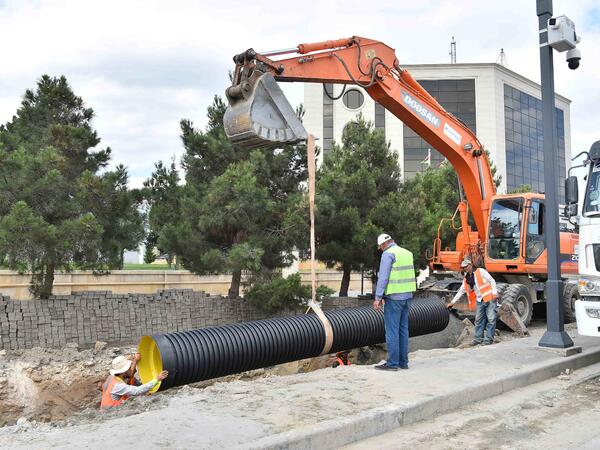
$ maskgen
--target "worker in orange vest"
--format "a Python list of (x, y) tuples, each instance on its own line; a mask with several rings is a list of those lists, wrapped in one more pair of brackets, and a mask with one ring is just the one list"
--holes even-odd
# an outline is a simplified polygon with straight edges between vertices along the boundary
[(121, 405), (131, 397), (145, 394), (151, 390), (158, 382), (164, 380), (168, 375), (168, 371), (163, 371), (157, 375), (154, 379), (142, 385), (135, 379), (135, 373), (137, 364), (141, 358), (141, 354), (137, 353), (128, 357), (122, 355), (113, 359), (111, 366), (110, 374), (102, 385), (102, 395), (100, 409), (105, 410)]
[(477, 345), (481, 344), (488, 345), (493, 344), (495, 332), (498, 306), (496, 282), (492, 277), (485, 269), (481, 268), (474, 269), (472, 262), (469, 258), (465, 258), (461, 264), (464, 275), (463, 283), (451, 302), (446, 305), (450, 308), (466, 293), (468, 303), (476, 302), (475, 331), (473, 345)]

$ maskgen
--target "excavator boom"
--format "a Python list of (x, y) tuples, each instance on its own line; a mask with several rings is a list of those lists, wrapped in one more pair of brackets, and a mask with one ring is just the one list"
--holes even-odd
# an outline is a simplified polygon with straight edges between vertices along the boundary
[[(232, 86), (227, 89), (226, 94), (230, 105), (224, 119), (225, 130), (230, 139), (238, 145), (248, 148), (263, 147), (275, 147), (306, 140), (307, 133), (275, 81), (290, 82), (295, 81), (360, 85), (373, 98), (416, 132), (448, 159), (458, 173), (477, 228), (480, 243), (486, 242), (487, 222), (491, 198), (496, 191), (487, 156), (474, 133), (457, 118), (448, 112), (405, 70), (400, 67), (394, 49), (380, 42), (360, 37), (354, 37), (309, 44), (301, 44), (294, 48), (260, 53), (250, 49), (234, 57), (235, 67)], [(275, 61), (268, 57), (291, 54), (296, 56)], [(462, 223), (466, 232), (468, 224)]]

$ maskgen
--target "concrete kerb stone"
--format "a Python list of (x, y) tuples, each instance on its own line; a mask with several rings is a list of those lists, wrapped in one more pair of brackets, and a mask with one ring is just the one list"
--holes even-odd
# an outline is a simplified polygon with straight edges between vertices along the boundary
[(567, 358), (558, 358), (533, 365), (518, 373), (513, 373), (507, 376), (494, 376), (489, 379), (458, 390), (454, 392), (427, 399), (408, 405), (394, 405), (368, 410), (352, 416), (342, 417), (267, 437), (245, 444), (244, 449), (304, 449), (308, 448), (331, 449), (385, 433), (402, 426), (428, 419), (436, 415), (442, 414), (472, 403), (496, 396), (506, 392), (540, 382), (559, 375), (567, 369), (576, 370), (586, 366), (600, 362), (600, 346)]
[(571, 346), (573, 347), (563, 348), (540, 347), (537, 348), (540, 350), (553, 353), (559, 355), (559, 356), (568, 357), (578, 353), (582, 353), (582, 347), (580, 346)]

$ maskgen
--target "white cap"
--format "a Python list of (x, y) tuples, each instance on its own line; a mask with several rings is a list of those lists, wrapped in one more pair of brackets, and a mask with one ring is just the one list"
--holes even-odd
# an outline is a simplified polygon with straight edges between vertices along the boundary
[(126, 372), (131, 367), (132, 361), (122, 355), (121, 355), (113, 359), (111, 366), (110, 375), (117, 375)]
[(379, 246), (388, 241), (393, 239), (387, 234), (380, 234), (377, 239), (377, 245)]
[(472, 264), (472, 262), (469, 258), (465, 258), (462, 262), (461, 264), (461, 268), (463, 268), (467, 267), (467, 266)]

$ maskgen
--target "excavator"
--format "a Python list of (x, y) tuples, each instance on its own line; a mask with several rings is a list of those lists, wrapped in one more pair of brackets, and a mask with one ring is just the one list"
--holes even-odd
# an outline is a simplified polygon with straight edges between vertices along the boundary
[[(430, 276), (419, 287), (417, 294), (434, 295), (446, 299), (454, 295), (461, 285), (460, 262), (468, 255), (476, 265), (486, 268), (498, 283), (499, 303), (508, 305), (523, 326), (529, 325), (533, 311), (533, 304), (545, 300), (544, 288), (547, 277), (547, 252), (545, 242), (545, 218), (544, 195), (538, 192), (498, 195), (486, 150), (474, 133), (456, 117), (445, 110), (399, 63), (394, 49), (379, 41), (355, 36), (349, 38), (302, 44), (295, 47), (265, 52), (256, 52), (252, 48), (234, 56), (235, 67), (231, 86), (225, 91), (229, 106), (224, 117), (225, 131), (231, 142), (244, 148), (274, 148), (307, 140), (307, 133), (277, 82), (299, 82), (348, 84), (357, 85), (419, 135), (446, 158), (458, 174), (460, 201), (453, 217), (441, 222), (429, 256)], [(577, 275), (577, 233), (560, 232), (561, 275), (566, 278)], [(440, 238), (442, 227), (449, 222), (457, 231), (454, 248), (443, 247)], [(466, 315), (475, 308), (475, 303), (457, 302), (458, 310)], [(571, 305), (574, 291), (565, 289), (563, 305)], [(519, 326), (505, 321), (510, 327), (517, 330)]]

